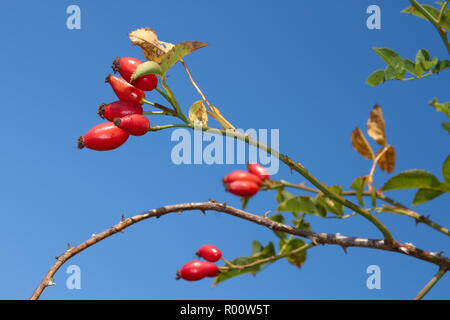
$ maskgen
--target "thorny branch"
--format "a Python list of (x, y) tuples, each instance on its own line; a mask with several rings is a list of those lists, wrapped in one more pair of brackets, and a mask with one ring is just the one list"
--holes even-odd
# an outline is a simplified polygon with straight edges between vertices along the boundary
[(29, 300), (37, 300), (40, 296), (45, 288), (54, 284), (53, 277), (56, 272), (63, 264), (74, 256), (95, 244), (117, 233), (138, 222), (154, 217), (158, 218), (168, 213), (198, 210), (205, 212), (209, 210), (220, 212), (234, 216), (266, 227), (270, 229), (309, 239), (314, 245), (323, 244), (339, 245), (345, 249), (348, 247), (362, 247), (395, 252), (406, 255), (435, 264), (445, 271), (450, 268), (450, 259), (444, 256), (440, 253), (431, 252), (420, 249), (409, 243), (403, 243), (393, 240), (389, 241), (346, 236), (335, 234), (318, 233), (299, 229), (273, 221), (265, 216), (261, 216), (246, 212), (242, 210), (225, 205), (227, 204), (210, 200), (209, 202), (189, 203), (170, 205), (147, 211), (129, 218), (122, 217), (121, 221), (117, 224), (99, 234), (93, 235), (89, 239), (74, 247), (70, 247), (62, 254), (57, 256), (57, 260), (49, 270), (43, 279), (33, 293)]

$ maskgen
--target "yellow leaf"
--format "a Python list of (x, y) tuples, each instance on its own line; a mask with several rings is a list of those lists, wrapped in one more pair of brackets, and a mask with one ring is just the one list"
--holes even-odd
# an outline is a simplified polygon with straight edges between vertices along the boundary
[(381, 108), (379, 105), (375, 105), (370, 114), (369, 121), (368, 119), (367, 126), (368, 130), (367, 128), (368, 135), (374, 139), (377, 143), (383, 146), (386, 146), (385, 126), (385, 122), (382, 113)]
[(357, 152), (367, 159), (374, 159), (374, 154), (368, 142), (359, 128), (356, 128), (352, 133), (351, 137), (351, 141), (353, 146)]
[(201, 100), (200, 100), (193, 103), (190, 108), (189, 111), (188, 116), (189, 114), (189, 119), (195, 123), (201, 123), (203, 127), (204, 126), (207, 126), (208, 116), (206, 108), (203, 101)]
[(226, 129), (231, 129), (235, 130), (235, 127), (222, 116), (218, 108), (215, 107), (211, 105), (208, 106), (211, 108), (211, 113), (209, 110), (208, 113), (217, 121), (218, 121), (223, 128), (223, 129), (228, 130)]
[[(389, 173), (390, 173), (394, 170), (395, 166), (396, 157), (395, 148), (392, 146), (388, 146), (386, 151), (384, 153), (380, 158), (377, 163), (381, 170), (385, 171)], [(377, 153), (377, 157), (383, 150), (385, 149), (380, 149)]]
[(140, 46), (147, 60), (155, 62), (159, 64), (162, 60), (165, 54), (173, 48), (175, 44), (164, 42), (159, 40), (154, 30), (150, 28), (142, 28), (134, 31), (128, 34), (129, 37), (132, 42), (132, 44)]

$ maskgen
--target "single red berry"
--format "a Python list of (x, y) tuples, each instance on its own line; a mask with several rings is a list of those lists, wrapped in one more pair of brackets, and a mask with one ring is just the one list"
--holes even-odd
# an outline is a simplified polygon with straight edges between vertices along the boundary
[(262, 182), (262, 180), (259, 176), (246, 171), (240, 170), (235, 170), (223, 178), (223, 183), (227, 184), (236, 181), (251, 181), (257, 183), (259, 186)]
[(88, 131), (84, 136), (80, 136), (78, 140), (78, 148), (82, 149), (84, 147), (95, 150), (99, 151), (103, 151), (110, 150), (117, 148), (123, 144), (129, 137), (129, 133), (121, 129), (116, 126), (111, 122), (107, 122), (95, 126)]
[(130, 82), (132, 74), (134, 73), (138, 65), (139, 65), (143, 62), (139, 60), (131, 57), (124, 57), (122, 58), (118, 57), (113, 61), (112, 68), (114, 72), (119, 72), (122, 77), (128, 82), (135, 86), (135, 87), (140, 89), (144, 91), (151, 91), (157, 87), (158, 80), (155, 74), (151, 74), (142, 76), (132, 82)]
[(220, 250), (216, 247), (212, 245), (204, 245), (195, 253), (200, 257), (201, 257), (210, 262), (215, 262), (219, 260), (222, 256), (222, 254)]
[(249, 172), (259, 176), (262, 180), (270, 179), (268, 178), (270, 177), (266, 169), (262, 166), (258, 164), (254, 163), (250, 163), (248, 166), (248, 170)]
[(243, 197), (250, 197), (256, 194), (259, 190), (259, 185), (256, 183), (251, 181), (247, 181), (241, 180), (243, 181), (235, 181), (228, 184), (225, 184), (226, 190), (235, 195)]
[(185, 280), (190, 281), (197, 281), (202, 279), (205, 277), (212, 277), (216, 276), (219, 272), (219, 270), (217, 266), (211, 263), (197, 260), (194, 260), (187, 263), (177, 272), (178, 276)]
[(118, 100), (109, 104), (101, 104), (98, 108), (98, 115), (101, 117), (113, 122), (115, 118), (120, 118), (128, 115), (135, 114), (142, 114), (144, 109), (138, 104), (127, 101)]
[(114, 119), (114, 124), (120, 128), (135, 136), (141, 136), (147, 133), (150, 128), (150, 123), (147, 117), (140, 114), (131, 114), (133, 115), (128, 115), (121, 118)]
[(105, 80), (105, 82), (108, 82), (111, 86), (118, 98), (121, 100), (127, 101), (141, 105), (143, 103), (143, 99), (145, 99), (145, 94), (142, 90), (135, 87), (127, 82), (122, 78), (117, 77), (112, 75), (108, 75)]

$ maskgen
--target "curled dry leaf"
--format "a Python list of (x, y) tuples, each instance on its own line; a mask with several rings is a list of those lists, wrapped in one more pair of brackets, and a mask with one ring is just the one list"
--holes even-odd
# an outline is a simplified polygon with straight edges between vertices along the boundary
[(188, 54), (198, 49), (199, 49), (209, 45), (205, 43), (198, 41), (187, 41), (176, 44), (170, 51), (168, 51), (162, 59), (160, 65), (161, 65), (162, 73), (164, 74), (177, 62), (182, 58)]
[(374, 159), (374, 154), (368, 142), (359, 127), (352, 131), (351, 140), (353, 146), (357, 152), (367, 159)]
[(226, 120), (220, 112), (219, 109), (211, 105), (209, 105), (211, 112), (209, 110), (208, 113), (217, 121), (218, 121), (223, 128), (223, 129), (227, 130), (228, 129), (235, 130), (235, 128), (230, 122)]
[(368, 119), (367, 125), (367, 129), (368, 135), (374, 139), (377, 143), (383, 146), (386, 146), (385, 126), (385, 122), (382, 113), (381, 108), (378, 104), (376, 105), (375, 105), (370, 114), (369, 121)]
[(206, 108), (203, 101), (199, 99), (199, 101), (194, 102), (191, 106), (189, 110), (189, 119), (195, 123), (201, 123), (203, 127), (204, 126), (207, 126), (208, 116)]
[[(396, 157), (395, 148), (390, 145), (386, 147), (386, 152), (385, 150), (382, 156), (378, 159), (377, 163), (381, 170), (391, 173), (394, 170), (395, 166)], [(384, 147), (377, 152), (377, 156), (385, 149)]]
[(142, 28), (134, 31), (128, 34), (129, 37), (133, 45), (137, 45), (140, 46), (147, 60), (155, 62), (159, 64), (162, 60), (165, 54), (171, 50), (174, 46), (174, 44), (165, 42), (159, 40), (154, 30), (150, 28)]

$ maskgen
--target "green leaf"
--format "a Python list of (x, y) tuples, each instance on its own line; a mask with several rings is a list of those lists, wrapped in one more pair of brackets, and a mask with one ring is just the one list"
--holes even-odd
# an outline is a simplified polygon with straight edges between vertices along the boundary
[(204, 47), (208, 45), (208, 44), (202, 42), (196, 41), (188, 41), (176, 44), (171, 50), (164, 54), (160, 64), (163, 76), (167, 71), (177, 62), (185, 56), (192, 52), (196, 50)]
[(385, 72), (385, 81), (390, 80), (399, 80), (403, 79), (406, 69), (396, 69), (390, 65), (386, 67)]
[(138, 66), (132, 75), (130, 81), (133, 81), (144, 75), (153, 74), (162, 75), (162, 70), (159, 64), (153, 61), (146, 61), (139, 65)]
[[(285, 220), (283, 215), (281, 214), (277, 214), (270, 217), (270, 220), (280, 223), (285, 224)], [(285, 239), (286, 237), (286, 233), (277, 231), (273, 231), (276, 235), (278, 237), (281, 239)]]
[(323, 216), (323, 212), (319, 211), (310, 197), (304, 196), (295, 196), (295, 197), (288, 199), (283, 202), (278, 206), (277, 211), (282, 211), (296, 213), (305, 213), (324, 217)]
[[(275, 249), (273, 242), (270, 241), (264, 248), (260, 255), (258, 256), (260, 259), (270, 257), (275, 255), (276, 254)], [(282, 239), (281, 241), (283, 241)]]
[(363, 194), (365, 185), (367, 181), (367, 177), (366, 176), (362, 176), (355, 179), (352, 183), (350, 187), (355, 190), (356, 194), (356, 197), (361, 207), (365, 206), (364, 205), (364, 203)]
[(422, 204), (423, 203), (431, 200), (442, 194), (443, 192), (441, 191), (429, 189), (419, 189), (415, 195), (414, 199), (412, 203), (414, 205)]
[(449, 155), (444, 162), (443, 166), (442, 167), (442, 174), (445, 182), (450, 185), (450, 155)]
[[(305, 242), (298, 238), (293, 238), (288, 241), (283, 240), (279, 242), (280, 252), (280, 254), (283, 254), (292, 251), (305, 245)], [(288, 256), (287, 258), (288, 262), (289, 262), (293, 265), (300, 268), (302, 266), (306, 259), (306, 254), (307, 256), (306, 249)]]
[(435, 98), (428, 103), (428, 104), (436, 109), (436, 111), (441, 112), (450, 117), (450, 102), (443, 103), (439, 103), (437, 99)]
[(366, 83), (372, 86), (376, 86), (381, 83), (385, 81), (385, 71), (381, 69), (375, 71), (371, 74), (369, 76), (366, 81)]
[(376, 208), (375, 207), (377, 206), (376, 201), (377, 199), (376, 192), (375, 188), (373, 188), (371, 194), (371, 199), (372, 207)]
[(263, 246), (262, 245), (259, 241), (255, 240), (253, 240), (252, 243), (252, 257), (256, 257), (256, 256), (260, 255), (263, 250)]
[(429, 52), (425, 49), (421, 49), (417, 52), (415, 60), (415, 67), (416, 75), (420, 76), (421, 75), (426, 71), (427, 71), (438, 63), (438, 59), (436, 58), (435, 57), (432, 61)]
[(415, 63), (408, 59), (404, 59), (403, 64), (406, 71), (416, 76), (417, 76), (415, 69)]
[[(407, 13), (412, 14), (423, 19), (428, 20), (420, 11), (411, 7), (409, 7), (404, 9), (400, 12), (405, 13)], [(439, 17), (440, 7), (439, 9), (427, 4), (422, 4), (422, 6), (435, 18)], [(442, 26), (448, 30), (450, 29), (450, 17), (448, 14), (444, 14), (441, 19), (440, 24)]]
[(289, 192), (284, 190), (285, 189), (279, 189), (277, 195), (276, 194), (276, 199), (278, 203), (281, 203), (288, 199), (293, 198), (294, 196), (293, 194)]
[(434, 73), (438, 73), (447, 68), (450, 68), (450, 60), (439, 60), (435, 67), (433, 68), (432, 72)]
[[(225, 272), (220, 273), (214, 280), (212, 285), (213, 287), (220, 283), (224, 281), (243, 274), (250, 273), (256, 273), (260, 271), (261, 265), (256, 265), (251, 267), (240, 270), (236, 269)], [(231, 262), (234, 265), (246, 265), (251, 263), (255, 261), (256, 259), (257, 258), (239, 257), (229, 262)]]
[(442, 125), (443, 129), (445, 129), (450, 135), (450, 122), (443, 122)]
[(395, 69), (399, 70), (403, 69), (403, 59), (398, 53), (391, 49), (387, 48), (376, 48), (378, 47), (372, 49), (386, 62), (386, 64), (394, 68)]
[(424, 170), (418, 169), (412, 169), (400, 173), (394, 176), (388, 180), (382, 188), (383, 191), (390, 190), (407, 189), (418, 188), (433, 189), (440, 190), (440, 183), (438, 179), (431, 173)]

